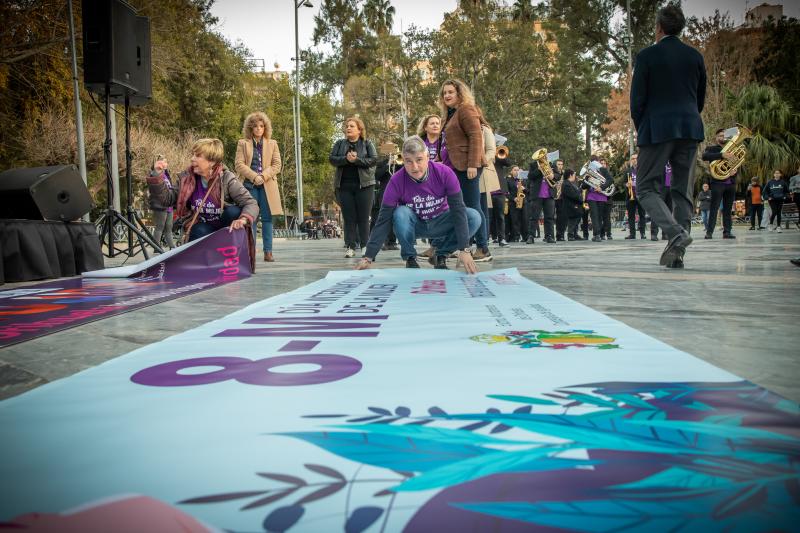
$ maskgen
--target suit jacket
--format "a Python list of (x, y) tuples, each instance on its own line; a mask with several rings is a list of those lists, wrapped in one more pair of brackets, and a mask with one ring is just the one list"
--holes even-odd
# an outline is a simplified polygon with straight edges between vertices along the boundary
[[(277, 215), (283, 214), (282, 206), (277, 181), (277, 174), (281, 171), (282, 163), (277, 142), (272, 139), (265, 140), (262, 144), (262, 160), (263, 168), (262, 173), (264, 180), (263, 186), (265, 190), (271, 215)], [(249, 187), (255, 187), (253, 181), (258, 174), (250, 168), (254, 154), (253, 141), (249, 139), (240, 139), (237, 144), (237, 148), (235, 160), (235, 169), (239, 180)]]
[(459, 171), (465, 171), (469, 168), (481, 168), (487, 165), (484, 153), (483, 134), (477, 110), (474, 105), (462, 104), (456, 110), (444, 126), (445, 142), (449, 159), (452, 165)]
[(562, 197), (563, 201), (562, 212), (569, 218), (579, 218), (583, 215), (582, 198), (582, 194), (576, 181), (575, 182), (565, 181), (562, 186)]
[(666, 36), (657, 43), (640, 51), (636, 59), (631, 90), (630, 102), (631, 114), (637, 130), (637, 146), (652, 145), (678, 139), (704, 140), (704, 128), (700, 113), (703, 111), (706, 89), (706, 71), (702, 55), (694, 48), (681, 42), (677, 36)]
[[(528, 198), (529, 202), (539, 198), (538, 197), (542, 182), (544, 178), (537, 162), (536, 161), (532, 161), (529, 166), (528, 188), (531, 192)], [(555, 198), (555, 188), (548, 185), (551, 200)], [(557, 179), (555, 171), (554, 172), (554, 181)]]

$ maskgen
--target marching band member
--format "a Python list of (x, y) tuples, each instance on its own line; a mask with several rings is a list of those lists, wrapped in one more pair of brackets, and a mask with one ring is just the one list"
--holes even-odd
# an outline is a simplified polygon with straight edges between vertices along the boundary
[[(562, 214), (563, 205), (562, 198), (560, 197), (555, 199), (555, 223), (556, 227), (555, 231), (556, 235), (556, 241), (565, 241), (564, 237), (568, 222), (568, 217)], [(563, 179), (564, 167), (564, 161), (561, 159), (557, 159), (553, 168), (555, 183)]]
[[(525, 224), (526, 219), (524, 215), (526, 211), (524, 198), (527, 194), (524, 181), (519, 176), (520, 167), (514, 165), (507, 180), (509, 207), (508, 220), (509, 238), (510, 242), (516, 242), (520, 240), (524, 242), (527, 238), (527, 224)], [(518, 199), (522, 197), (521, 201)]]
[[(612, 197), (607, 197), (607, 201), (602, 208), (602, 222), (601, 239), (613, 240), (611, 229), (612, 231), (611, 217), (613, 209), (613, 201)], [(608, 178), (610, 181), (609, 183), (613, 182), (613, 178), (610, 173), (608, 162), (605, 158), (600, 158), (599, 161), (604, 169), (606, 169)]]
[(636, 195), (636, 167), (638, 158), (638, 154), (634, 153), (630, 159), (628, 170), (626, 171), (628, 188), (627, 203), (627, 211), (629, 231), (629, 235), (625, 239), (636, 239), (636, 213), (639, 216), (638, 229), (641, 239), (645, 239), (645, 231), (646, 223), (644, 210), (638, 201)]
[[(704, 239), (712, 239), (720, 206), (720, 200), (722, 203), (723, 239), (733, 239), (737, 238), (731, 233), (732, 227), (732, 212), (735, 194), (737, 171), (724, 180), (711, 179), (711, 186), (712, 197), (708, 228)], [(725, 143), (725, 131), (722, 127), (716, 131), (715, 136), (716, 144), (709, 144), (702, 155), (702, 160), (710, 162), (722, 159), (735, 160), (736, 156), (731, 153), (722, 153), (722, 148)]]
[(581, 192), (576, 180), (576, 175), (573, 170), (569, 169), (564, 171), (561, 195), (562, 203), (562, 210), (559, 216), (563, 216), (567, 225), (567, 239), (571, 241), (585, 240), (577, 234), (578, 226), (584, 211)]
[[(597, 169), (604, 179), (603, 184), (590, 189), (586, 186), (588, 190), (586, 198), (589, 205), (593, 236), (591, 240), (598, 243), (602, 240), (603, 224), (602, 218), (605, 205), (608, 201), (608, 197), (601, 193), (601, 189), (604, 189), (609, 186), (611, 179), (607, 169), (599, 165)], [(589, 161), (599, 163), (598, 156), (592, 155)]]
[(537, 161), (532, 161), (529, 166), (528, 183), (528, 189), (530, 192), (530, 221), (528, 243), (533, 243), (533, 236), (534, 224), (538, 224), (539, 215), (544, 211), (544, 234), (545, 242), (550, 243), (556, 243), (554, 235), (555, 188), (550, 186), (539, 167)]

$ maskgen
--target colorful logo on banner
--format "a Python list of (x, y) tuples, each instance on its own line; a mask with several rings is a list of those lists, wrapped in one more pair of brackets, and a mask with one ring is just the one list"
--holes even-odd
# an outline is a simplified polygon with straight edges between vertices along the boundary
[(224, 228), (197, 242), (152, 259), (142, 264), (140, 269), (124, 277), (84, 277), (44, 283), (0, 292), (0, 348), (44, 335), (197, 292), (225, 283), (231, 282), (251, 275), (247, 236), (244, 230), (230, 233)]
[(619, 348), (619, 345), (613, 344), (614, 338), (596, 334), (593, 330), (552, 331), (544, 330), (530, 330), (528, 331), (509, 331), (499, 335), (495, 334), (483, 334), (470, 337), (471, 340), (488, 344), (498, 344), (505, 343), (522, 348), (540, 348), (563, 349), (575, 347), (579, 348), (592, 347), (602, 350)]
[[(800, 520), (800, 406), (670, 347), (527, 280), (512, 269), (469, 277), (454, 271), (392, 271), (335, 272), (307, 287), (264, 301), (66, 379), (0, 403), (0, 426), (5, 429), (0, 456), (0, 523), (50, 530), (107, 531), (122, 523), (136, 531), (160, 531), (171, 521), (190, 531), (451, 531), (610, 530), (792, 530)], [(526, 350), (504, 350), (501, 365), (492, 344), (560, 349), (545, 365)]]

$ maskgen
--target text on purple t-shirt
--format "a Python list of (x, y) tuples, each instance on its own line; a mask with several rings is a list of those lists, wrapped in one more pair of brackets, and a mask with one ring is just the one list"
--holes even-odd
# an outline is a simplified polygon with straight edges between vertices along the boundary
[(392, 207), (404, 205), (412, 209), (421, 220), (429, 220), (435, 218), (449, 209), (447, 197), (460, 191), (458, 179), (453, 171), (442, 163), (428, 162), (428, 178), (420, 183), (411, 178), (403, 167), (391, 177), (383, 196), (383, 204)]
[(202, 179), (196, 176), (196, 186), (191, 198), (191, 206), (193, 211), (199, 211), (198, 219), (204, 222), (209, 223), (215, 226), (222, 226), (221, 218), (222, 208), (213, 201), (211, 194), (207, 197), (204, 205), (201, 205), (207, 191), (207, 187), (203, 185)]

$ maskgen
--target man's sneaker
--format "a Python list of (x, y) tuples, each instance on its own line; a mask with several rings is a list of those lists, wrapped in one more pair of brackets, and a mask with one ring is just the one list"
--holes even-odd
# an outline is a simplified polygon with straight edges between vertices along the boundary
[(493, 260), (493, 256), (491, 254), (488, 250), (477, 249), (472, 255), (475, 262), (488, 262)]
[(777, 226), (776, 230), (778, 233), (782, 233), (782, 230), (780, 226)]
[(353, 258), (355, 255), (355, 253), (354, 249), (348, 247), (345, 253), (345, 258)]
[(500, 247), (505, 247), (509, 246), (508, 242), (504, 239), (501, 239), (498, 244), (499, 244)]
[(419, 269), (420, 267), (415, 256), (411, 256), (406, 259), (406, 268), (414, 268)]
[(428, 259), (429, 263), (433, 265), (435, 269), (448, 269), (446, 262), (448, 256), (444, 255), (437, 255)]
[(434, 256), (434, 251), (435, 251), (433, 247), (430, 247), (424, 251), (420, 254), (421, 256), (430, 258)]

